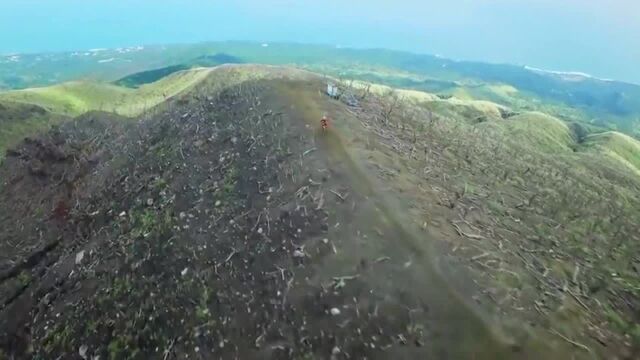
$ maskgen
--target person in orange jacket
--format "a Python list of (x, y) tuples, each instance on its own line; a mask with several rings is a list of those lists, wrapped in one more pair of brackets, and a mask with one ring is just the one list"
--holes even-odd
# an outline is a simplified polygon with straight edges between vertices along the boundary
[(327, 116), (325, 115), (324, 114), (321, 120), (321, 126), (324, 132), (325, 131), (328, 129), (329, 124), (329, 120)]

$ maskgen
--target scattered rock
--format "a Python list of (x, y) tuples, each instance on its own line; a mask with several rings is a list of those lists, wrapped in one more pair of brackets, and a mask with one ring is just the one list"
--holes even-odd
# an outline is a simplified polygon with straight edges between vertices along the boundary
[(84, 257), (85, 251), (83, 250), (76, 254), (75, 261), (76, 265), (79, 265), (82, 261)]
[(81, 358), (82, 357), (83, 359), (87, 359), (87, 355), (88, 347), (87, 345), (81, 345), (79, 348), (78, 352)]
[(335, 346), (332, 350), (332, 355), (338, 355), (341, 351), (339, 347), (337, 346)]
[(330, 310), (331, 315), (336, 316), (337, 316), (341, 314), (341, 311), (337, 308), (335, 307)]
[(152, 198), (148, 198), (146, 202), (146, 203), (148, 206), (152, 206), (154, 204), (154, 200)]
[(119, 215), (121, 217), (125, 217), (127, 215), (126, 211), (122, 211)]
[(182, 270), (181, 275), (184, 276), (188, 273), (188, 268), (186, 267)]
[(297, 258), (301, 258), (305, 256), (304, 252), (298, 249), (296, 249), (293, 253), (293, 257)]
[(221, 206), (222, 202), (219, 200), (218, 199), (215, 203), (216, 208), (217, 207)]

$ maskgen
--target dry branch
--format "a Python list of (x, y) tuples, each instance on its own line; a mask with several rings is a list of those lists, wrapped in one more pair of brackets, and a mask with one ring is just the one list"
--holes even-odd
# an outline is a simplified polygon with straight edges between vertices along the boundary
[(462, 236), (472, 239), (477, 240), (485, 239), (483, 236), (474, 234), (470, 234), (463, 232), (457, 224), (453, 222), (450, 223), (454, 226), (454, 227), (459, 235)]
[(343, 201), (345, 201), (347, 196), (349, 195), (347, 194), (348, 195), (343, 195), (333, 190), (330, 190), (330, 192), (331, 192), (341, 199)]
[(590, 348), (585, 345), (572, 340), (556, 331), (555, 329), (549, 329), (549, 332), (560, 337), (561, 338), (565, 341), (581, 349), (590, 353), (593, 351)]

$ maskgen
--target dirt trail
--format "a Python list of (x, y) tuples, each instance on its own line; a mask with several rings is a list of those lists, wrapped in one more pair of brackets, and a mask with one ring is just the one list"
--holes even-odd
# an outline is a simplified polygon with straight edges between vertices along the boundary
[[(282, 90), (296, 108), (296, 114), (308, 127), (319, 128), (319, 119), (325, 114), (332, 118), (332, 127), (325, 133), (318, 131), (315, 144), (322, 155), (327, 157), (333, 172), (348, 185), (348, 201), (352, 202), (353, 217), (350, 221), (349, 228), (334, 232), (334, 237), (356, 232), (363, 237), (346, 239), (341, 244), (346, 255), (333, 257), (317, 271), (338, 277), (339, 269), (353, 268), (355, 262), (362, 258), (373, 259), (375, 264), (364, 277), (368, 285), (380, 292), (388, 294), (389, 301), (401, 304), (409, 309), (411, 322), (427, 324), (429, 336), (429, 354), (440, 357), (486, 359), (509, 358), (537, 358), (546, 353), (540, 343), (520, 344), (508, 336), (462, 294), (455, 289), (436, 266), (438, 254), (429, 235), (414, 229), (407, 220), (409, 215), (392, 193), (381, 191), (384, 187), (374, 176), (356, 162), (345, 145), (341, 130), (343, 122), (358, 121), (356, 117), (328, 98), (308, 88), (309, 83), (288, 84)], [(402, 359), (418, 355), (397, 347), (392, 353)]]
[[(376, 259), (385, 256), (390, 258), (384, 267), (374, 270), (374, 274), (370, 274), (371, 280), (383, 282), (379, 284), (382, 288), (391, 287), (389, 293), (393, 294), (402, 291), (409, 291), (411, 297), (427, 306), (431, 314), (429, 320), (433, 321), (434, 315), (440, 323), (438, 332), (447, 332), (442, 337), (448, 344), (440, 345), (443, 349), (447, 348), (452, 349), (454, 344), (470, 344), (457, 347), (463, 353), (474, 348), (480, 351), (488, 351), (487, 355), (489, 359), (506, 352), (506, 345), (500, 343), (480, 318), (455, 294), (435, 271), (429, 257), (428, 239), (418, 240), (416, 236), (409, 232), (398, 218), (402, 216), (402, 211), (393, 205), (394, 201), (380, 191), (376, 191), (377, 186), (372, 182), (373, 177), (368, 175), (350, 156), (339, 133), (339, 122), (344, 121), (343, 114), (331, 115), (335, 117), (333, 128), (325, 134), (318, 134), (316, 143), (321, 151), (328, 157), (333, 170), (345, 178), (350, 186), (350, 195), (357, 207), (357, 214), (350, 225), (360, 231), (369, 231), (368, 244), (342, 243), (352, 247), (347, 253), (358, 254), (351, 259), (357, 260), (359, 256)], [(303, 110), (303, 121), (314, 128), (324, 112), (319, 110), (321, 105), (309, 97), (309, 92), (301, 91), (291, 97), (291, 103), (300, 106)]]

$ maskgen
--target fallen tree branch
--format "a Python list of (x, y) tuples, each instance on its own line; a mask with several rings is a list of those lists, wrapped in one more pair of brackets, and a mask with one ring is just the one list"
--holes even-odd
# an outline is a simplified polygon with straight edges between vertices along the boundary
[(471, 260), (474, 261), (481, 259), (490, 255), (490, 253), (486, 252), (485, 253), (478, 255), (472, 257)]
[(234, 248), (233, 250), (230, 254), (225, 260), (223, 263), (224, 264), (225, 264), (231, 260), (231, 259), (237, 252)]
[(333, 278), (334, 281), (347, 280), (352, 280), (360, 277), (360, 275), (358, 274), (354, 275), (346, 276), (334, 277)]
[(343, 201), (345, 201), (347, 196), (349, 195), (347, 194), (348, 195), (343, 195), (333, 190), (330, 190), (330, 192), (331, 192), (341, 199)]
[(303, 155), (303, 157), (312, 152), (316, 150), (316, 148), (312, 148), (310, 149), (309, 149), (303, 152), (302, 157)]
[(555, 329), (549, 329), (548, 331), (553, 334), (558, 336), (567, 342), (581, 349), (590, 353), (592, 352), (590, 348), (585, 345), (572, 340), (556, 331)]
[(378, 258), (375, 260), (374, 259), (374, 263), (379, 263), (385, 261), (387, 261), (391, 259), (389, 256), (385, 256)]
[(474, 234), (469, 234), (462, 231), (458, 225), (453, 222), (450, 223), (452, 224), (459, 235), (462, 236), (472, 239), (477, 240), (486, 239), (483, 236)]
[(568, 288), (565, 290), (582, 306), (587, 312), (591, 313), (591, 309), (572, 291)]
[(20, 262), (10, 269), (0, 275), (0, 282), (4, 281), (10, 278), (17, 276), (22, 270), (31, 268), (39, 263), (43, 259), (46, 254), (54, 249), (58, 246), (62, 239), (63, 238), (58, 238), (58, 239), (49, 243), (42, 248), (33, 252), (27, 258)]

